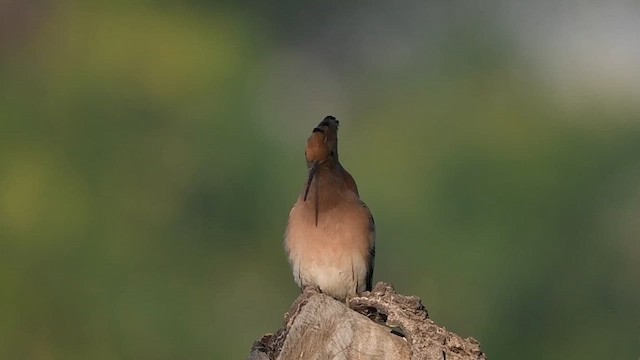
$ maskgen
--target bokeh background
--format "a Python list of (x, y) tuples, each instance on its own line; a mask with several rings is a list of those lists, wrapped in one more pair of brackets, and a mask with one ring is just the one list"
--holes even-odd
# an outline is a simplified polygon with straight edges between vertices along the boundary
[(435, 321), (462, 335), (478, 338), (491, 359), (637, 359), (640, 355), (640, 11), (638, 1), (493, 3), (484, 1), (326, 2), (85, 1), (11, 0), (0, 2), (0, 359), (235, 359), (247, 357), (254, 339), (281, 326), (282, 316), (297, 294), (281, 243), (288, 213), (305, 181), (304, 145), (311, 129), (327, 114), (341, 119), (341, 160), (358, 181), (361, 194), (375, 215), (378, 231), (375, 279), (394, 283), (399, 293), (420, 295)]

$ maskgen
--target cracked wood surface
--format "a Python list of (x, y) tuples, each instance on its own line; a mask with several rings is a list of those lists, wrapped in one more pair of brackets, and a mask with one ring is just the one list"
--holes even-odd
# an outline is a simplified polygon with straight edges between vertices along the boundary
[(285, 316), (284, 327), (273, 334), (267, 334), (254, 344), (248, 360), (335, 359), (405, 359), (482, 360), (487, 358), (481, 351), (479, 342), (472, 338), (464, 339), (431, 321), (426, 310), (418, 297), (398, 295), (390, 284), (378, 283), (371, 292), (366, 292), (359, 296), (348, 299), (346, 305), (314, 290), (306, 290), (298, 297)]

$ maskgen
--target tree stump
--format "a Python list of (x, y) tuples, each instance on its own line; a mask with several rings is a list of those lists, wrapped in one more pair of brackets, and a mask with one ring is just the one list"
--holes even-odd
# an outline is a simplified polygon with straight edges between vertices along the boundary
[(398, 295), (391, 285), (380, 282), (370, 292), (348, 299), (346, 305), (313, 289), (307, 289), (299, 296), (285, 315), (284, 326), (275, 333), (265, 335), (253, 345), (249, 360), (338, 359), (377, 359), (398, 360), (402, 359), (475, 360), (486, 360), (486, 355), (481, 351), (479, 342), (472, 338), (464, 339), (431, 321), (419, 297)]

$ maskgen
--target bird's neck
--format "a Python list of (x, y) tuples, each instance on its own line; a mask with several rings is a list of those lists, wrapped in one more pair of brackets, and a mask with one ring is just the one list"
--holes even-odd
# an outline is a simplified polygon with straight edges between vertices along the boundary
[(344, 173), (346, 172), (339, 163), (338, 163), (318, 169), (310, 186), (309, 192), (307, 199), (314, 203), (317, 201), (320, 209), (333, 207), (343, 200), (352, 191), (346, 181)]

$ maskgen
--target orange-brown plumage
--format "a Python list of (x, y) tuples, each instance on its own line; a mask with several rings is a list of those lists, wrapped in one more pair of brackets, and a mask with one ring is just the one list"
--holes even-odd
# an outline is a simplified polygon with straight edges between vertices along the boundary
[(360, 200), (357, 186), (353, 178), (342, 166), (338, 160), (337, 133), (339, 122), (333, 117), (327, 116), (313, 131), (307, 142), (305, 154), (309, 170), (306, 184), (304, 189), (290, 213), (285, 239), (285, 245), (296, 281), (301, 288), (308, 286), (318, 286), (320, 290), (338, 299), (344, 300), (347, 296), (356, 294), (371, 288), (375, 248), (375, 228), (372, 216), (367, 206)]

